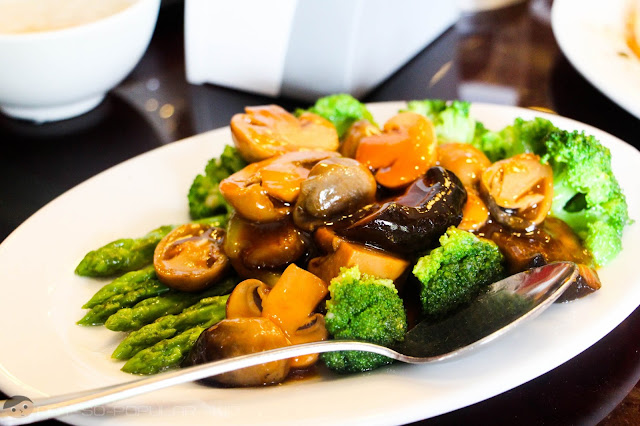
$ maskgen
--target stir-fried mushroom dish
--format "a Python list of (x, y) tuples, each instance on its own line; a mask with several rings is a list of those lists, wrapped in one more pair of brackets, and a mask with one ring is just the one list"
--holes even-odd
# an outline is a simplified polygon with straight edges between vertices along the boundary
[[(563, 300), (577, 299), (601, 288), (596, 270), (620, 252), (623, 227), (629, 222), (626, 201), (612, 171), (609, 151), (590, 135), (562, 130), (545, 119), (519, 120), (501, 131), (490, 131), (470, 116), (468, 103), (431, 100), (408, 102), (408, 107), (379, 127), (365, 105), (348, 95), (335, 95), (320, 99), (312, 108), (291, 113), (275, 105), (251, 107), (231, 118), (231, 146), (206, 165), (205, 174), (196, 176), (187, 198), (193, 223), (161, 227), (138, 239), (118, 240), (88, 254), (75, 271), (84, 276), (118, 276), (84, 305), (90, 312), (78, 323), (129, 332), (112, 356), (126, 361), (123, 371), (144, 374), (297, 344), (332, 339), (355, 339), (391, 346), (403, 340), (406, 333), (419, 319), (440, 320), (475, 299), (489, 284), (511, 274), (554, 261), (567, 260), (579, 264), (580, 276)], [(282, 360), (213, 377), (206, 381), (227, 386), (254, 386), (281, 383), (294, 373), (313, 371), (318, 362), (339, 373), (367, 371), (392, 362), (387, 357), (357, 352), (339, 352)]]

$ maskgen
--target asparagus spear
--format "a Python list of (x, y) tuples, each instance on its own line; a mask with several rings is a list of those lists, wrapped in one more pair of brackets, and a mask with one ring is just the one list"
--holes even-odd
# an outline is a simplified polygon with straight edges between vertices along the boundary
[(157, 343), (164, 339), (171, 338), (176, 334), (197, 326), (211, 325), (225, 318), (225, 312), (226, 302), (229, 296), (225, 295), (205, 298), (191, 307), (186, 308), (183, 312), (177, 315), (167, 315), (160, 318), (154, 322), (143, 327), (138, 330), (131, 333), (121, 342), (112, 355), (113, 358), (124, 360), (130, 358), (140, 351)]
[(105, 326), (112, 331), (130, 331), (137, 330), (157, 319), (170, 314), (175, 314), (205, 298), (230, 293), (237, 283), (237, 278), (233, 278), (228, 278), (216, 284), (211, 288), (199, 293), (172, 292), (159, 296), (143, 300), (131, 308), (127, 308), (121, 309), (109, 317), (105, 322)]
[(86, 254), (75, 270), (76, 274), (83, 276), (99, 277), (112, 276), (124, 272), (136, 270), (152, 262), (154, 249), (161, 239), (175, 227), (171, 225), (166, 225), (153, 230), (141, 238), (131, 238), (119, 239)]
[(156, 279), (145, 281), (143, 285), (133, 290), (123, 293), (113, 295), (105, 301), (92, 307), (92, 309), (76, 324), (83, 325), (102, 325), (107, 318), (119, 310), (123, 308), (132, 306), (144, 299), (160, 295), (169, 291), (168, 287), (161, 283)]
[(89, 301), (84, 304), (82, 308), (86, 309), (90, 309), (105, 302), (110, 298), (118, 294), (124, 294), (145, 286), (147, 283), (156, 279), (156, 274), (153, 266), (149, 266), (138, 271), (129, 272), (117, 278), (110, 283), (104, 286), (97, 292), (92, 297)]
[[(76, 268), (75, 273), (82, 276), (99, 277), (113, 276), (124, 272), (133, 271), (152, 263), (155, 248), (162, 238), (176, 227), (172, 225), (165, 225), (151, 231), (141, 238), (131, 238), (119, 239), (86, 254)], [(217, 226), (224, 226), (227, 219), (225, 215), (219, 215), (202, 219), (196, 222)]]
[(185, 331), (172, 338), (163, 340), (156, 344), (139, 352), (135, 355), (122, 367), (122, 371), (134, 374), (154, 374), (167, 369), (178, 366), (187, 355), (200, 335), (208, 326), (196, 326)]

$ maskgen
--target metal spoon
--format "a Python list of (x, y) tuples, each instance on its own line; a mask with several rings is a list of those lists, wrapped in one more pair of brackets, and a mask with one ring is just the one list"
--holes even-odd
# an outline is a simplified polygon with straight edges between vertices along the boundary
[(175, 370), (121, 384), (34, 401), (34, 410), (27, 417), (12, 418), (10, 409), (0, 410), (0, 424), (23, 424), (59, 416), (88, 408), (121, 400), (148, 392), (263, 363), (315, 353), (349, 350), (357, 350), (380, 354), (406, 363), (419, 364), (445, 360), (473, 349), (490, 341), (512, 329), (524, 321), (535, 317), (557, 299), (578, 276), (578, 269), (575, 264), (568, 262), (557, 262), (517, 274), (490, 285), (487, 291), (467, 307), (439, 322), (424, 321), (416, 325), (406, 336), (404, 342), (392, 349), (365, 342), (334, 340), (291, 346)]

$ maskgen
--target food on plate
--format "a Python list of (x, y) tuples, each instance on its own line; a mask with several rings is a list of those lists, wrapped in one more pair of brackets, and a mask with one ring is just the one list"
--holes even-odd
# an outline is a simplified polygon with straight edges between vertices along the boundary
[(98, 305), (106, 302), (114, 296), (121, 295), (136, 291), (148, 285), (149, 282), (156, 280), (156, 275), (155, 270), (152, 265), (136, 271), (132, 271), (124, 274), (105, 285), (97, 292), (93, 295), (91, 299), (82, 306), (83, 309), (90, 309)]
[[(518, 120), (501, 130), (490, 130), (471, 117), (468, 102), (431, 100), (413, 101), (380, 129), (365, 106), (349, 95), (335, 95), (320, 99), (309, 111), (297, 110), (298, 118), (277, 106), (251, 107), (231, 120), (234, 146), (225, 148), (220, 158), (208, 160), (204, 174), (195, 177), (187, 196), (191, 218), (198, 221), (166, 228), (125, 244), (112, 243), (99, 255), (91, 254), (98, 271), (106, 264), (124, 265), (104, 274), (123, 274), (101, 288), (83, 308), (90, 309), (79, 325), (104, 325), (111, 330), (129, 332), (111, 356), (126, 361), (121, 370), (136, 374), (153, 374), (166, 369), (302, 343), (334, 339), (356, 339), (391, 346), (401, 343), (406, 333), (420, 318), (437, 321), (474, 300), (489, 284), (507, 275), (555, 261), (567, 260), (578, 264), (580, 277), (564, 295), (564, 301), (582, 297), (601, 288), (597, 268), (612, 260), (621, 249), (622, 228), (629, 222), (626, 201), (612, 170), (610, 152), (591, 136), (559, 129), (546, 119)], [(253, 386), (280, 383), (292, 375), (311, 371), (319, 361), (340, 374), (370, 370), (391, 362), (387, 357), (355, 351), (302, 356), (220, 375), (207, 380), (225, 386)], [(148, 256), (149, 247), (155, 247), (155, 260)], [(134, 263), (140, 269), (127, 272)]]
[[(184, 367), (208, 362), (287, 346), (288, 342), (284, 332), (275, 324), (267, 318), (259, 317), (253, 318), (244, 318), (226, 319), (207, 329), (200, 335), (195, 345), (184, 362)], [(234, 386), (256, 386), (280, 383), (289, 375), (290, 361), (286, 359), (245, 368), (218, 375), (204, 380)]]
[(377, 189), (376, 182), (370, 170), (362, 164), (350, 158), (338, 157), (334, 157), (319, 161), (310, 171), (308, 176), (300, 185), (300, 193), (296, 201), (293, 211), (293, 221), (298, 228), (310, 231), (329, 222), (335, 222), (345, 218), (354, 213), (361, 208), (374, 202)]
[(404, 112), (393, 117), (385, 123), (383, 130), (380, 134), (374, 134), (360, 139), (355, 156), (356, 160), (374, 171), (375, 178), (378, 183), (386, 188), (397, 189), (406, 187), (436, 163), (436, 138), (435, 129), (431, 121), (421, 115), (410, 112)]
[[(330, 297), (327, 302), (326, 325), (329, 334), (336, 339), (351, 339), (362, 340), (386, 346), (402, 341), (407, 330), (407, 319), (402, 299), (398, 296), (398, 292), (391, 280), (373, 277), (360, 272), (357, 265), (349, 269), (343, 269), (340, 275), (332, 279), (329, 287)], [(330, 369), (343, 373), (368, 371), (392, 362), (389, 358), (381, 355), (358, 351), (342, 351), (321, 354), (323, 361)]]
[(153, 258), (153, 253), (160, 240), (172, 230), (173, 226), (166, 225), (158, 228), (151, 231), (144, 236), (139, 238), (128, 238), (116, 240), (86, 254), (85, 256), (75, 269), (75, 273), (81, 276), (98, 277), (104, 277), (113, 276), (124, 272), (135, 271), (151, 263)]
[(298, 109), (295, 115), (300, 116), (307, 111), (318, 115), (331, 122), (335, 127), (340, 139), (343, 139), (354, 123), (358, 121), (365, 120), (375, 126), (375, 122), (373, 117), (366, 106), (350, 95), (346, 94), (335, 94), (319, 98), (314, 105), (307, 110)]
[[(86, 254), (76, 268), (75, 273), (80, 276), (97, 277), (112, 277), (125, 272), (138, 270), (153, 263), (153, 257), (156, 246), (166, 235), (174, 229), (175, 225), (165, 225), (152, 230), (143, 237), (135, 238), (125, 238), (116, 240)], [(200, 219), (199, 223), (215, 226), (225, 226), (227, 218), (222, 216), (210, 216)]]
[(466, 143), (472, 143), (476, 130), (477, 123), (474, 119), (470, 117), (469, 110), (470, 104), (462, 101), (457, 101), (447, 102), (443, 100), (433, 99), (427, 99), (425, 100), (415, 100), (407, 103), (407, 111), (414, 112), (425, 116), (430, 119), (435, 127), (437, 138), (439, 143), (453, 142)]
[(319, 249), (327, 254), (311, 259), (308, 264), (308, 270), (326, 282), (330, 282), (334, 277), (338, 276), (343, 268), (351, 268), (358, 265), (360, 271), (366, 274), (380, 278), (392, 280), (397, 287), (401, 287), (406, 277), (406, 272), (410, 264), (408, 260), (402, 258), (393, 253), (375, 248), (365, 244), (353, 242), (338, 236), (326, 226), (317, 230), (314, 235), (316, 243)]
[(469, 143), (450, 142), (446, 142), (438, 145), (437, 150), (437, 164), (450, 171), (459, 178), (463, 185), (467, 194), (467, 200), (463, 209), (463, 216), (458, 228), (465, 230), (476, 230), (486, 223), (489, 218), (489, 213), (485, 204), (482, 200), (478, 192), (477, 185), (484, 170), (490, 166), (491, 162), (484, 153)]
[(302, 149), (334, 151), (338, 148), (339, 144), (337, 131), (331, 122), (316, 114), (309, 112), (303, 112), (297, 117), (276, 105), (266, 105), (268, 106), (246, 107), (244, 114), (237, 114), (232, 117), (230, 125), (234, 143), (242, 158), (248, 162), (255, 162), (264, 160), (283, 153)]
[(282, 271), (290, 264), (297, 261), (305, 255), (309, 249), (309, 240), (302, 231), (296, 228), (289, 218), (278, 222), (263, 224), (250, 222), (234, 214), (230, 219), (223, 248), (229, 258), (236, 273), (243, 278), (256, 278), (273, 285), (278, 279)]
[(339, 151), (344, 157), (355, 158), (360, 141), (364, 138), (375, 135), (378, 135), (382, 132), (377, 125), (366, 119), (357, 121), (351, 125), (343, 137)]
[(114, 331), (134, 331), (166, 315), (178, 314), (191, 307), (207, 298), (227, 294), (233, 290), (236, 285), (238, 280), (234, 277), (230, 277), (205, 290), (206, 291), (196, 293), (177, 291), (170, 291), (159, 296), (152, 297), (145, 299), (131, 307), (120, 309), (106, 320), (104, 325), (108, 329)]
[(195, 178), (189, 190), (188, 195), (189, 212), (192, 219), (196, 220), (210, 217), (217, 214), (227, 214), (231, 209), (219, 190), (219, 184), (222, 180), (244, 168), (247, 164), (242, 158), (234, 147), (227, 145), (219, 158), (213, 158), (207, 163), (204, 174), (198, 174)]
[[(226, 318), (204, 332), (186, 360), (184, 365), (192, 365), (236, 355), (240, 355), (297, 344), (326, 340), (327, 334), (323, 315), (315, 312), (316, 308), (328, 292), (326, 282), (292, 263), (282, 274), (273, 287), (269, 288), (266, 284), (254, 279), (243, 281), (232, 292), (227, 305)], [(212, 377), (212, 381), (228, 385), (244, 386), (261, 385), (276, 383), (285, 379), (290, 369), (303, 369), (311, 366), (317, 361), (318, 355), (312, 354), (251, 367)]]
[(462, 211), (466, 201), (466, 192), (462, 184), (455, 175), (441, 167), (431, 168), (418, 178), (401, 194), (381, 204), (377, 203), (361, 209), (365, 215), (357, 214), (353, 215), (361, 218), (344, 228), (338, 226), (337, 233), (348, 238), (394, 252), (405, 253), (414, 253), (430, 248), (448, 227), (457, 225), (462, 220)]
[(550, 134), (545, 143), (546, 151), (541, 159), (552, 166), (553, 174), (554, 198), (551, 208), (553, 216), (565, 221), (578, 235), (588, 251), (592, 254), (597, 265), (602, 266), (612, 260), (622, 249), (621, 240), (624, 227), (629, 223), (628, 210), (626, 199), (614, 174), (611, 165), (611, 152), (601, 145), (595, 137), (582, 133), (559, 130)]
[(260, 223), (275, 222), (283, 219), (290, 214), (292, 208), (291, 204), (295, 202), (300, 192), (300, 185), (308, 176), (311, 170), (319, 161), (339, 155), (334, 151), (293, 151), (251, 164), (220, 182), (220, 191), (227, 201), (235, 210), (237, 214), (251, 221)]
[(190, 328), (178, 334), (173, 337), (164, 339), (157, 343), (138, 352), (124, 364), (121, 370), (127, 373), (145, 375), (156, 374), (163, 371), (180, 366), (183, 361), (195, 344), (198, 338), (208, 326), (208, 324), (203, 325)]
[(118, 346), (112, 354), (112, 358), (122, 360), (130, 359), (137, 353), (163, 340), (197, 326), (207, 326), (218, 322), (225, 318), (225, 311), (228, 295), (220, 296), (204, 297), (194, 304), (188, 306), (178, 314), (163, 314), (158, 320), (133, 330)]
[(548, 120), (541, 118), (530, 120), (516, 119), (513, 124), (499, 131), (490, 131), (470, 117), (467, 108), (465, 116), (463, 108), (457, 108), (458, 114), (447, 116), (441, 113), (437, 118), (443, 121), (443, 126), (454, 126), (464, 120), (473, 121), (476, 131), (470, 143), (485, 153), (490, 160), (494, 162), (523, 153), (532, 153), (540, 156), (542, 162), (551, 166), (553, 174), (554, 198), (551, 205), (551, 214), (565, 221), (579, 236), (584, 245), (592, 253), (596, 265), (603, 266), (615, 257), (622, 248), (621, 241), (622, 231), (629, 221), (626, 199), (612, 171), (610, 151), (595, 138), (582, 132), (561, 130), (557, 128)]
[[(171, 289), (158, 280), (155, 270), (147, 268), (141, 271), (134, 271), (130, 272), (108, 284), (112, 289), (116, 289), (118, 293), (110, 296), (103, 301), (98, 303), (94, 302), (95, 296), (82, 307), (91, 309), (78, 322), (79, 325), (103, 325), (107, 319), (121, 309), (133, 306), (146, 299), (166, 293)], [(108, 289), (105, 293), (109, 293)]]
[(197, 292), (214, 285), (227, 275), (230, 266), (228, 257), (222, 250), (222, 245), (225, 235), (225, 230), (218, 227), (197, 223), (189, 223), (178, 227), (165, 236), (155, 248), (153, 262), (155, 270), (159, 280), (172, 289), (190, 292)]
[(493, 218), (500, 223), (504, 224), (515, 230), (531, 230), (542, 222), (547, 217), (554, 194), (553, 187), (553, 174), (550, 165), (542, 163), (537, 155), (529, 153), (516, 155), (494, 163), (483, 172), (480, 181), (480, 193)]
[(427, 316), (442, 317), (459, 306), (470, 301), (478, 295), (487, 285), (497, 281), (504, 277), (504, 258), (498, 247), (493, 241), (476, 236), (470, 232), (451, 227), (440, 238), (440, 245), (418, 260), (413, 269), (413, 274), (419, 279), (420, 299), (423, 311)]
[[(298, 344), (326, 340), (327, 334), (323, 315), (316, 312), (316, 308), (324, 299), (328, 291), (326, 283), (315, 275), (291, 263), (283, 273), (262, 303), (262, 317), (268, 318), (282, 330), (291, 344)], [(292, 368), (305, 368), (314, 364), (317, 359), (317, 355), (312, 354), (291, 359), (290, 364)]]

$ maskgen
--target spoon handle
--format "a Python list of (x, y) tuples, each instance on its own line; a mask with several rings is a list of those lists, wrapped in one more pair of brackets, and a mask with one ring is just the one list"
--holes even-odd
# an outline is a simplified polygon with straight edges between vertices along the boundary
[(403, 358), (400, 354), (390, 349), (373, 344), (355, 341), (341, 341), (337, 340), (308, 343), (297, 345), (251, 354), (170, 371), (120, 384), (42, 399), (34, 401), (34, 411), (25, 417), (17, 418), (10, 417), (11, 413), (8, 409), (0, 410), (0, 423), (10, 425), (24, 424), (60, 416), (96, 406), (110, 403), (179, 384), (193, 381), (239, 369), (288, 358), (317, 353), (330, 352), (346, 350), (357, 350), (375, 353), (396, 359)]

